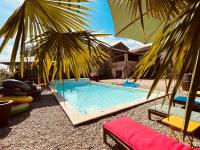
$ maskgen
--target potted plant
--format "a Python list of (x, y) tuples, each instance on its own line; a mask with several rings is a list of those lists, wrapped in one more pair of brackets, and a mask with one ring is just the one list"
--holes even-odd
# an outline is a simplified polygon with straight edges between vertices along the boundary
[(0, 128), (4, 127), (8, 125), (9, 117), (10, 117), (10, 113), (13, 102), (13, 100), (8, 100), (4, 101), (0, 101)]

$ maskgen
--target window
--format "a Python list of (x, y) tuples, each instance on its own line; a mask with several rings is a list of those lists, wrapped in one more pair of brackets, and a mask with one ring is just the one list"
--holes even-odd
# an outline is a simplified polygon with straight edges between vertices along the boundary
[(116, 72), (116, 78), (122, 78), (122, 73), (123, 75), (122, 69), (117, 69)]

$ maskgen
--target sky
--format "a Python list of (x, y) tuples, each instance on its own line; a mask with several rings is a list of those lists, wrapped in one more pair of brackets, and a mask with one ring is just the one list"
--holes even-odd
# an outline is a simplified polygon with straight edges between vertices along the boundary
[[(86, 5), (93, 10), (89, 12), (91, 15), (91, 17), (89, 17), (90, 22), (92, 22), (88, 25), (91, 26), (87, 29), (94, 31), (98, 33), (105, 33), (114, 34), (114, 27), (112, 18), (109, 7), (107, 3), (107, 0), (94, 0)], [(0, 0), (0, 14), (1, 12), (0, 21), (0, 28), (1, 28), (8, 18), (13, 12), (16, 8), (17, 8), (22, 4), (24, 0)], [(138, 43), (132, 40), (128, 39), (121, 38), (117, 38), (113, 36), (109, 36), (105, 37), (102, 37), (99, 39), (111, 45), (113, 45), (121, 41), (131, 49), (137, 48), (141, 46), (143, 46), (143, 44), (138, 42)], [(0, 55), (0, 61), (7, 60), (11, 59), (10, 58), (13, 45), (13, 40), (11, 40), (4, 49), (2, 53)], [(0, 44), (2, 42), (1, 38), (0, 40)]]

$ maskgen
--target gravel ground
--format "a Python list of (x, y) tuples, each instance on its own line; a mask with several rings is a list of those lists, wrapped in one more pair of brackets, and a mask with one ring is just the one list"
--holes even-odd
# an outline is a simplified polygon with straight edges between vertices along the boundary
[[(43, 150), (55, 149), (74, 150), (87, 150), (91, 149), (100, 150), (105, 150), (112, 149), (116, 150), (121, 149), (110, 140), (112, 148), (108, 146), (103, 143), (102, 128), (102, 124), (106, 122), (114, 119), (118, 117), (126, 115), (157, 131), (169, 136), (171, 129), (168, 127), (156, 121), (151, 121), (147, 119), (147, 108), (155, 105), (161, 103), (162, 100), (158, 100), (138, 106), (137, 107), (108, 116), (77, 127), (73, 127), (70, 121), (60, 106), (48, 90), (44, 88), (43, 94), (39, 101), (33, 103), (30, 111), (25, 113), (21, 115), (10, 119), (9, 126), (0, 130), (0, 150), (22, 150), (26, 149)], [(194, 145), (200, 147), (200, 142), (199, 138), (194, 137)], [(181, 136), (181, 132), (176, 132), (177, 136)], [(154, 120), (158, 120), (161, 118), (153, 117)], [(148, 84), (150, 86), (150, 80)], [(199, 131), (197, 135), (200, 135)]]

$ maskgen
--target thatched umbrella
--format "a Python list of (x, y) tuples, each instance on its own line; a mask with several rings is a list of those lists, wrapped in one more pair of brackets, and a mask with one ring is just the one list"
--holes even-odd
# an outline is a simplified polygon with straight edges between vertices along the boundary
[(112, 15), (114, 24), (115, 32), (115, 36), (123, 37), (140, 41), (144, 43), (148, 43), (153, 42), (153, 40), (156, 34), (157, 33), (162, 30), (163, 25), (163, 21), (160, 21), (151, 17), (150, 18), (144, 10), (143, 14), (144, 26), (144, 31), (142, 27), (140, 18), (139, 13), (137, 15), (139, 16), (133, 16), (133, 15), (129, 10), (127, 3), (123, 2), (124, 3), (118, 4), (116, 3), (111, 0), (108, 0), (108, 2)]

